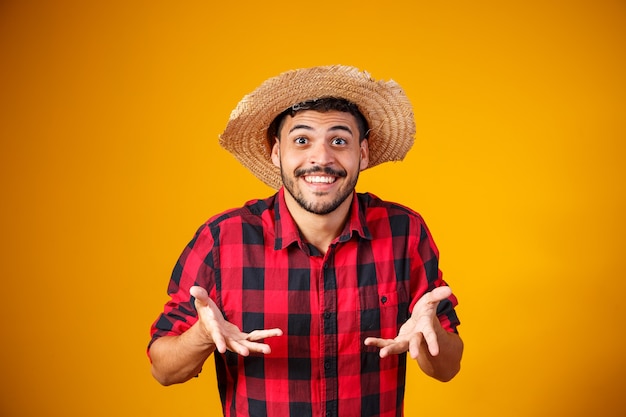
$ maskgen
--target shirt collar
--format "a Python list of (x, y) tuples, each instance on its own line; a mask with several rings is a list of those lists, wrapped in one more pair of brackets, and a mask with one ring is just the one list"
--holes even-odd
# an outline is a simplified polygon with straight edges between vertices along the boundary
[[(307, 247), (304, 243), (294, 220), (288, 210), (284, 196), (285, 190), (282, 186), (278, 192), (274, 203), (275, 237), (275, 242), (274, 249), (279, 250), (284, 249), (294, 243), (303, 248)], [(335, 241), (338, 242), (346, 242), (351, 239), (354, 233), (365, 239), (371, 240), (372, 236), (367, 226), (365, 218), (365, 207), (363, 203), (359, 198), (359, 194), (354, 192), (348, 220), (342, 232)]]

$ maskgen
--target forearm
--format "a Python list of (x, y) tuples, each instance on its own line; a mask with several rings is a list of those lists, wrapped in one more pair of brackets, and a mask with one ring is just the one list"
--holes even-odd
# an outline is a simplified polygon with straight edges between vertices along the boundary
[(200, 327), (198, 322), (183, 334), (178, 336), (165, 336), (158, 339), (154, 342), (150, 348), (150, 356), (152, 364), (152, 374), (157, 381), (163, 385), (170, 385), (184, 382), (199, 374), (207, 358), (212, 354), (215, 349), (215, 345), (210, 343)]
[(436, 320), (436, 330), (439, 348), (439, 352), (436, 356), (432, 356), (425, 341), (422, 341), (417, 359), (418, 364), (424, 373), (442, 382), (446, 382), (452, 379), (460, 370), (460, 364), (464, 347), (462, 339), (455, 333), (449, 332), (442, 328)]

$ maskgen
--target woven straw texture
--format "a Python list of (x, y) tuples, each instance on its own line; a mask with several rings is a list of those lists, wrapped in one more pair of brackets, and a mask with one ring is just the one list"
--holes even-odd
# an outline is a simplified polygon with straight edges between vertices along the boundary
[(308, 68), (289, 71), (267, 80), (251, 93), (245, 96), (232, 112), (228, 123), (224, 131), (220, 136), (220, 144), (231, 153), (258, 178), (272, 188), (277, 189), (281, 186), (280, 170), (271, 162), (271, 150), (267, 135), (268, 128), (275, 117), (294, 104), (304, 101), (326, 97), (338, 97), (346, 99), (356, 104), (370, 125), (369, 146), (369, 168), (384, 162), (402, 160), (413, 144), (415, 133), (415, 123), (411, 104), (401, 87), (393, 81), (376, 81), (366, 72), (362, 72), (353, 67), (336, 65)]

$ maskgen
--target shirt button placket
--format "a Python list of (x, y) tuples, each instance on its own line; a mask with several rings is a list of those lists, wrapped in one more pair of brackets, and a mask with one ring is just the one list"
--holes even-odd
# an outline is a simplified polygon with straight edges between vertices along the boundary
[(323, 305), (324, 309), (323, 318), (323, 336), (324, 341), (323, 362), (324, 373), (326, 381), (326, 391), (325, 395), (326, 409), (326, 416), (331, 417), (337, 417), (338, 404), (337, 369), (337, 297), (337, 284), (332, 262), (334, 250), (332, 246), (326, 255), (326, 260), (323, 264), (323, 297), (324, 301)]

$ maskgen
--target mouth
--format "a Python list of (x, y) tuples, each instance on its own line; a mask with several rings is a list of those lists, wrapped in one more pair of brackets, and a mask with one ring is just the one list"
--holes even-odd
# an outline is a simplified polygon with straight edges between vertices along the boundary
[(346, 177), (347, 173), (342, 170), (337, 170), (330, 167), (316, 167), (306, 170), (300, 170), (296, 171), (295, 175), (301, 178), (308, 184), (316, 186), (317, 185), (321, 186), (334, 184), (338, 179)]
[(331, 184), (335, 182), (337, 178), (333, 176), (312, 175), (308, 175), (303, 177), (303, 178), (307, 183), (312, 184)]

